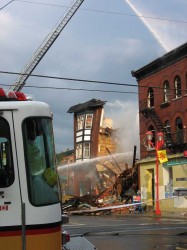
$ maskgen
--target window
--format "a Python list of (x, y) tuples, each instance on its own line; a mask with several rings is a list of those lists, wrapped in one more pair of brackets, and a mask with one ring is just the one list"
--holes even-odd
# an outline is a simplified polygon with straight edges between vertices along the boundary
[(90, 143), (84, 143), (84, 158), (90, 158)]
[(154, 93), (153, 88), (150, 87), (148, 90), (147, 100), (147, 104), (148, 108), (154, 107)]
[(164, 97), (164, 102), (168, 102), (169, 100), (169, 82), (167, 81), (165, 81), (163, 85)]
[(76, 159), (82, 159), (82, 144), (80, 143), (76, 145)]
[(168, 146), (171, 145), (172, 145), (171, 130), (171, 126), (169, 121), (167, 120), (164, 125), (165, 142), (166, 142)]
[(85, 143), (81, 144), (83, 143), (78, 143), (76, 146), (76, 159), (83, 159), (83, 158), (85, 159), (90, 158), (90, 143)]
[(24, 146), (26, 163), (27, 177), (28, 181), (29, 197), (31, 203), (35, 206), (39, 206), (51, 204), (59, 202), (58, 193), (57, 177), (55, 161), (54, 143), (53, 138), (52, 124), (51, 119), (45, 118), (28, 118), (23, 122), (24, 142)]
[(0, 117), (0, 188), (5, 188), (11, 186), (14, 181), (14, 172), (12, 154), (11, 147), (10, 130), (8, 122), (4, 119)]
[(85, 125), (85, 129), (91, 129), (92, 127), (93, 114), (86, 114)]
[(77, 130), (80, 130), (84, 128), (84, 120), (85, 116), (83, 115), (79, 116), (77, 118)]
[(179, 76), (176, 76), (174, 81), (175, 87), (175, 98), (179, 98), (181, 95), (181, 80)]
[(176, 120), (175, 124), (176, 130), (176, 143), (179, 144), (180, 144), (184, 142), (183, 127), (182, 119), (179, 117), (177, 117)]
[(164, 127), (167, 134), (171, 134), (171, 129), (170, 122), (167, 120), (165, 123)]

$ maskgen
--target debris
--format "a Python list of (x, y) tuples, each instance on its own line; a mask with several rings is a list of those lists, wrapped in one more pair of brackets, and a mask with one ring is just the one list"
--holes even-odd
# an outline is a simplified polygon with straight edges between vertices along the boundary
[[(95, 181), (92, 180), (92, 190), (86, 195), (79, 197), (73, 198), (69, 201), (62, 205), (66, 211), (72, 211), (76, 212), (81, 211), (86, 213), (95, 209), (97, 212), (93, 212), (98, 215), (103, 213), (107, 213), (122, 214), (126, 214), (131, 213), (137, 211), (144, 211), (141, 209), (137, 210), (137, 207), (131, 206), (124, 206), (126, 204), (133, 204), (133, 196), (137, 195), (139, 187), (138, 182), (138, 166), (135, 159), (135, 151), (134, 154), (132, 167), (129, 167), (128, 163), (122, 159), (118, 158), (118, 163), (110, 152), (108, 148), (106, 148), (110, 156), (111, 160), (102, 159), (97, 162), (94, 168), (95, 173)], [(107, 210), (107, 207), (116, 206), (121, 206), (122, 204), (123, 207), (112, 209)], [(98, 211), (101, 208), (106, 208), (105, 212)]]
[[(100, 180), (104, 181), (109, 180), (107, 181), (111, 184), (97, 195), (89, 194), (79, 197), (71, 198), (70, 200), (63, 204), (63, 207), (66, 211), (70, 211), (77, 214), (80, 214), (79, 211), (84, 214), (87, 214), (89, 209), (91, 213), (91, 211), (95, 209), (96, 211), (92, 213), (95, 215), (112, 214), (110, 213), (117, 214), (127, 214), (136, 212), (140, 212), (140, 208), (139, 210), (138, 207), (130, 206), (112, 209), (107, 210), (107, 207), (129, 204), (133, 203), (133, 195), (137, 195), (138, 189), (138, 175), (137, 171), (138, 171), (136, 164), (133, 168), (129, 168), (127, 164), (125, 164), (125, 170), (120, 174), (114, 178), (109, 177), (109, 174), (113, 173), (114, 176), (115, 172), (111, 171), (104, 175)], [(97, 211), (101, 208), (105, 208), (105, 211)]]

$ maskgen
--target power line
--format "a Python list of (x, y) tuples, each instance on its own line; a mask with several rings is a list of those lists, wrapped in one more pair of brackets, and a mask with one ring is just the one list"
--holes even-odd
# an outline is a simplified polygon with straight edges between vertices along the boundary
[[(44, 89), (61, 90), (79, 91), (96, 92), (112, 93), (125, 94), (138, 94), (138, 92), (129, 91), (125, 91), (109, 90), (105, 90), (93, 89), (77, 88), (60, 87), (48, 86), (41, 86), (31, 85), (33, 86), (29, 85), (25, 85), (24, 87), (29, 88)], [(13, 85), (7, 84), (1, 84), (1, 86), (5, 86), (8, 87)]]
[(11, 1), (7, 3), (7, 4), (0, 8), (0, 10), (4, 9), (5, 7), (14, 1), (16, 0), (11, 0)]
[[(164, 87), (154, 86), (141, 85), (139, 86), (136, 84), (130, 84), (115, 82), (104, 81), (94, 80), (85, 79), (71, 78), (54, 76), (35, 74), (27, 74), (15, 72), (7, 71), (0, 71), (0, 74), (19, 75), (28, 75), (31, 77), (45, 78), (49, 79), (60, 80), (72, 81), (76, 82), (89, 83), (93, 83), (118, 86), (125, 87), (147, 88), (145, 89), (149, 88), (161, 90), (165, 90), (165, 88)], [(50, 87), (49, 88), (60, 89), (78, 90), (93, 91), (102, 91), (100, 90), (79, 89), (69, 88), (54, 87)], [(135, 92), (126, 92), (118, 91), (116, 92), (122, 93), (137, 93)], [(33, 87), (37, 88), (47, 88), (49, 87), (44, 87), (34, 86)], [(103, 92), (114, 92), (116, 91), (113, 91), (103, 90)], [(186, 93), (187, 89), (181, 89), (180, 88), (181, 92), (185, 91)], [(177, 89), (173, 88), (168, 89), (171, 91), (172, 90), (177, 91), (175, 90)], [(29, 86), (28, 85), (24, 85), (24, 87), (28, 87)], [(7, 86), (13, 86), (11, 85), (4, 85)], [(4, 86), (3, 84), (0, 85)], [(32, 88), (30, 85), (29, 87)], [(154, 94), (156, 94), (155, 92)], [(171, 95), (170, 93), (169, 95)]]
[(15, 72), (5, 71), (0, 71), (1, 74), (19, 75), (28, 75), (34, 77), (45, 78), (59, 80), (73, 81), (80, 82), (85, 82), (102, 84), (113, 85), (123, 86), (138, 87), (137, 84), (129, 84), (114, 82), (103, 81), (95, 80), (82, 79), (74, 78), (70, 78), (54, 76), (45, 75), (33, 74), (27, 74)]
[[(19, 75), (29, 75), (31, 77), (45, 78), (49, 79), (62, 80), (71, 81), (87, 83), (93, 83), (102, 84), (111, 85), (120, 86), (125, 87), (123, 86), (130, 87), (137, 87), (139, 86), (137, 84), (130, 84), (115, 82), (104, 81), (94, 80), (85, 79), (71, 78), (63, 77), (53, 76), (37, 74), (30, 74), (14, 72), (6, 71), (0, 71), (0, 75), (2, 72), (2, 74)], [(152, 88), (159, 89), (163, 89), (162, 87), (152, 86)], [(138, 87), (144, 87), (146, 88), (149, 86), (145, 86), (143, 85)]]
[[(126, 13), (110, 11), (101, 10), (85, 8), (80, 8), (80, 10), (94, 12), (108, 14), (120, 15), (125, 16), (141, 18), (157, 20), (162, 21), (166, 21), (180, 23), (186, 23), (187, 25), (187, 21), (181, 20), (172, 19), (156, 17), (140, 15)], [(67, 8), (70, 6), (63, 5), (51, 4), (39, 2), (30, 1), (22, 0), (15, 0), (13, 1), (29, 3), (34, 4), (50, 6), (56, 7)]]
[[(62, 87), (46, 86), (28, 85), (24, 85), (25, 88), (43, 89), (57, 90), (61, 90), (76, 91), (93, 92), (109, 93), (124, 94), (134, 94), (136, 95), (141, 94), (145, 94), (142, 92), (126, 91), (109, 90), (92, 89), (80, 88), (74, 88)], [(2, 86), (8, 87), (13, 86), (10, 84), (0, 84)], [(160, 93), (156, 93), (158, 94), (153, 94), (156, 95), (160, 95)], [(156, 108), (160, 107), (160, 105), (159, 105), (154, 108)], [(169, 95), (167, 96), (174, 96), (171, 94)]]

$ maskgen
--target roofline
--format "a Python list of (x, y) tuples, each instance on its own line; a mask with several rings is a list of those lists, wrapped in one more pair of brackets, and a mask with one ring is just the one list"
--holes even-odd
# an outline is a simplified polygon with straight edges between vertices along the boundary
[(137, 81), (139, 81), (161, 70), (177, 62), (178, 61), (187, 57), (187, 43), (186, 43), (182, 45), (165, 54), (161, 57), (153, 61), (139, 69), (135, 71), (131, 71), (132, 76), (135, 77), (136, 77)]
[(88, 110), (93, 110), (104, 106), (106, 102), (107, 101), (103, 101), (96, 99), (91, 99), (91, 100), (84, 103), (80, 103), (69, 108), (70, 109), (66, 112), (69, 113), (77, 113)]

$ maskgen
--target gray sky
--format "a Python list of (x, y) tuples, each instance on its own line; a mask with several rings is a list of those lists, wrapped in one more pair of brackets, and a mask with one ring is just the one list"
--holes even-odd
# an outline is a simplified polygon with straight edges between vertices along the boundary
[[(135, 80), (131, 75), (131, 71), (138, 69), (162, 55), (187, 41), (187, 19), (186, 15), (187, 5), (186, 0), (107, 0), (84, 0), (84, 2), (37, 67), (32, 74), (37, 74), (71, 78), (115, 82), (130, 84), (136, 84)], [(133, 92), (134, 94), (79, 91), (62, 90), (40, 89), (24, 87), (23, 92), (34, 95), (35, 99), (46, 102), (50, 105), (54, 115), (54, 130), (57, 153), (73, 147), (73, 115), (66, 113), (70, 106), (87, 101), (94, 98), (106, 101), (105, 110), (105, 116), (113, 118), (114, 122), (114, 127), (122, 129), (122, 142), (125, 151), (133, 150), (133, 146), (139, 144), (138, 103), (137, 87), (124, 87), (94, 83), (47, 79), (43, 78), (30, 77), (27, 81), (27, 85), (34, 86), (79, 88)], [(21, 72), (34, 53), (59, 20), (62, 20), (64, 14), (68, 9), (64, 7), (72, 4), (73, 0), (52, 0), (14, 1), (2, 9), (9, 1), (1, 0), (0, 5), (0, 53), (1, 57), (0, 64), (0, 71)], [(0, 87), (4, 84), (11, 84), (16, 80), (16, 76), (12, 75), (1, 74)]]

